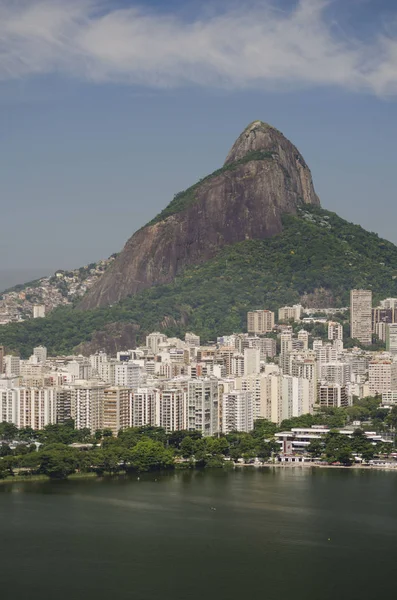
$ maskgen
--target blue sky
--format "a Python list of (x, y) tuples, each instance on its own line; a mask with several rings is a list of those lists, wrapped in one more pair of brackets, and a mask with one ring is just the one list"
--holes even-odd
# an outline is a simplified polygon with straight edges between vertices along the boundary
[(118, 251), (133, 232), (160, 211), (176, 193), (220, 166), (236, 137), (248, 123), (259, 118), (276, 126), (300, 149), (312, 171), (315, 186), (324, 207), (397, 243), (396, 163), (397, 117), (397, 4), (392, 0), (379, 0), (223, 1), (150, 0), (143, 3), (85, 0), (63, 2), (35, 0), (0, 0), (0, 160), (2, 175), (0, 270), (37, 274), (79, 266)]

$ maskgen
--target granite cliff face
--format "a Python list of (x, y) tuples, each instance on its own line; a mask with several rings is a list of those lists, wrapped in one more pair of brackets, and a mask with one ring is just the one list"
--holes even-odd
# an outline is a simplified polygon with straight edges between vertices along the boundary
[(177, 195), (164, 211), (146, 226), (135, 233), (127, 242), (123, 250), (111, 266), (82, 300), (79, 307), (85, 309), (112, 304), (151, 286), (169, 282), (188, 265), (201, 263), (212, 258), (223, 246), (250, 239), (263, 239), (280, 233), (282, 229), (281, 215), (285, 213), (295, 214), (298, 206), (305, 204), (320, 205), (319, 200), (314, 190), (311, 173), (302, 156), (293, 144), (274, 128), (260, 121), (254, 121), (239, 137), (230, 151), (223, 167), (188, 190)]

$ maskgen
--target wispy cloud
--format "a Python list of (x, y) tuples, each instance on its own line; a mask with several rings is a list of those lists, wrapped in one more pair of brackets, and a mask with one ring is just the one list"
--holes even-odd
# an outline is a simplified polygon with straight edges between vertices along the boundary
[(288, 12), (277, 10), (274, 2), (242, 0), (237, 4), (231, 3), (218, 12), (205, 13), (189, 22), (180, 16), (159, 14), (137, 5), (122, 9), (114, 9), (114, 3), (104, 4), (102, 0), (0, 0), (0, 79), (19, 78), (38, 74), (59, 73), (95, 82), (120, 82), (155, 87), (174, 87), (194, 84), (242, 89), (293, 86), (335, 85), (354, 90), (367, 90), (379, 95), (397, 94), (397, 39), (380, 32), (370, 41), (346, 38), (327, 16), (327, 9), (332, 0), (299, 0), (295, 8)]

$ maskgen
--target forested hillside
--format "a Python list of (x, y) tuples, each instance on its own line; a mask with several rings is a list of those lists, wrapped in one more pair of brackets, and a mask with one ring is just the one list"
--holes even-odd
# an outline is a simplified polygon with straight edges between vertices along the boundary
[(217, 335), (246, 330), (246, 311), (265, 307), (274, 310), (283, 305), (299, 302), (303, 295), (316, 292), (318, 297), (324, 294), (337, 306), (346, 306), (349, 301), (349, 291), (353, 286), (373, 289), (375, 302), (381, 298), (397, 295), (397, 247), (360, 227), (349, 223), (332, 213), (317, 207), (305, 206), (300, 208), (298, 216), (283, 215), (283, 233), (272, 238), (258, 241), (250, 240), (223, 248), (215, 258), (201, 265), (188, 268), (172, 283), (143, 291), (117, 305), (88, 311), (67, 308), (54, 311), (49, 317), (0, 327), (0, 344), (25, 356), (31, 353), (32, 347), (41, 343), (47, 346), (51, 354), (71, 352), (78, 344), (91, 340), (95, 332), (105, 330), (103, 337), (99, 336), (101, 348), (106, 346), (106, 327), (117, 323), (118, 333), (127, 325), (134, 325), (134, 335), (139, 343), (149, 331), (161, 330), (170, 335), (183, 335), (186, 330), (193, 330), (205, 340), (214, 340)]

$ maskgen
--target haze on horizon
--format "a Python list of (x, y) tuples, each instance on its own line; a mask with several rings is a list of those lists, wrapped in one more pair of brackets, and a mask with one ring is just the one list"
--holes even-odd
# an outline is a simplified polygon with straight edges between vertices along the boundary
[(149, 0), (139, 3), (127, 0), (104, 4), (98, 0), (61, 1), (55, 0), (0, 0), (0, 74), (1, 134), (0, 155), (3, 183), (0, 288), (53, 272), (56, 268), (74, 268), (105, 257), (121, 249), (128, 237), (160, 211), (177, 193), (220, 166), (235, 139), (249, 122), (259, 118), (277, 127), (299, 148), (312, 171), (316, 190), (324, 207), (397, 243), (394, 222), (397, 216), (395, 175), (397, 124), (397, 7), (392, 0), (257, 0), (223, 1)]

